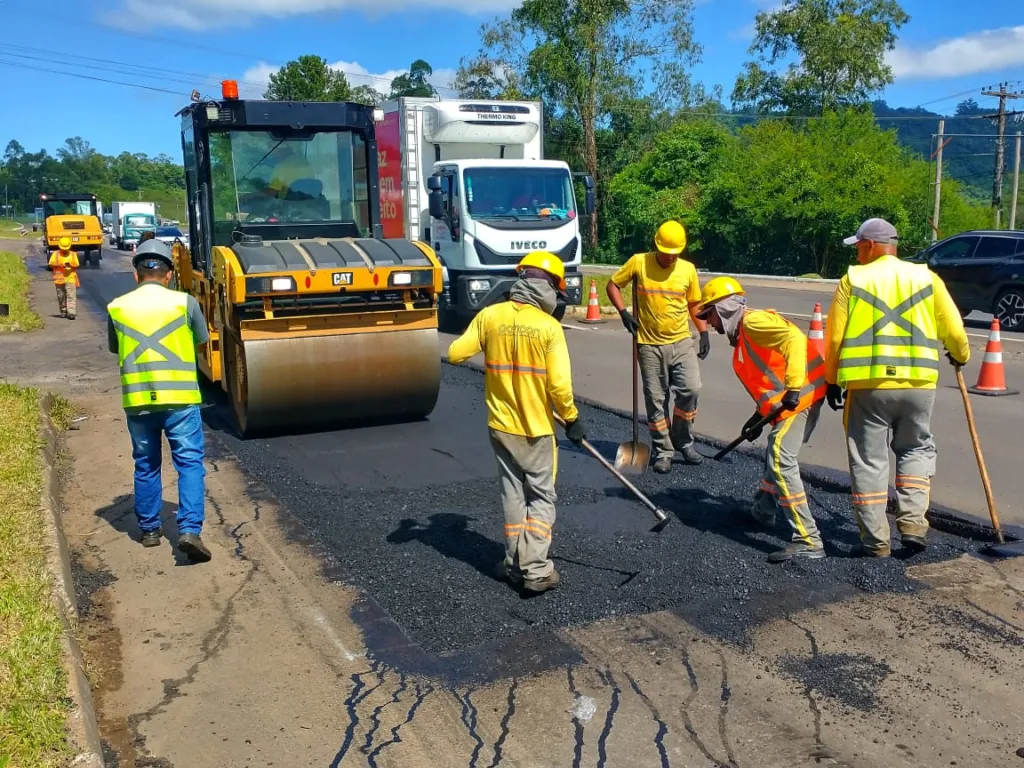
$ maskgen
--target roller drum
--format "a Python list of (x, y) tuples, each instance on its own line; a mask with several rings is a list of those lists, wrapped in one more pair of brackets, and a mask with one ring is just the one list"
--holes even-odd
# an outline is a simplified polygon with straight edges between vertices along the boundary
[(333, 425), (362, 420), (423, 418), (432, 412), (440, 393), (441, 368), (437, 330), (425, 329), (244, 341), (241, 353), (230, 351), (232, 372), (231, 395), (240, 430), (244, 433)]

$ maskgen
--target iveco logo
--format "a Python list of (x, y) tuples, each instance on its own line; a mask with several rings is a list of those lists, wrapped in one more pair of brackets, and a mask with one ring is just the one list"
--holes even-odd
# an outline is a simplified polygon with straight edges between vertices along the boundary
[(544, 250), (548, 246), (546, 241), (540, 240), (542, 241), (511, 241), (511, 250)]

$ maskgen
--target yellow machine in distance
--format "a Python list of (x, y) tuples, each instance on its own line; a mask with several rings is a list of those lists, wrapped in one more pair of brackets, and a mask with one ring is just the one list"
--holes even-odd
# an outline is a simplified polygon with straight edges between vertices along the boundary
[(379, 210), (374, 108), (358, 104), (239, 101), (228, 87), (221, 102), (196, 102), (180, 112), (189, 210), (190, 247), (174, 246), (176, 286), (194, 295), (209, 322), (211, 340), (200, 353), (199, 369), (211, 382), (219, 382), (230, 398), (239, 432), (293, 430), (366, 420), (423, 418), (433, 410), (439, 393), (441, 372), (437, 335), (437, 301), (442, 289), (442, 269), (433, 251), (426, 244), (382, 239)]
[(103, 235), (96, 194), (41, 194), (40, 199), (43, 210), (43, 242), (47, 261), (51, 252), (57, 250), (61, 237), (69, 237), (72, 242), (72, 250), (78, 253), (80, 264), (98, 267), (102, 256)]

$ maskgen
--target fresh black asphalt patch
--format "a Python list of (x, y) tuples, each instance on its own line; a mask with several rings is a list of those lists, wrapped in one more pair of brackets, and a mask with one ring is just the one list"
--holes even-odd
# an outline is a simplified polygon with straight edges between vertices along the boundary
[[(746, 516), (746, 508), (760, 477), (761, 462), (743, 454), (695, 467), (677, 464), (667, 477), (647, 472), (637, 485), (676, 518), (661, 535), (647, 532), (654, 520), (593, 458), (561, 439), (557, 483), (559, 502), (552, 554), (563, 579), (559, 590), (528, 598), (490, 575), (503, 554), (502, 519), (494, 459), (488, 442), (481, 373), (444, 365), (441, 396), (435, 411), (424, 421), (318, 433), (240, 440), (229, 432), (218, 432), (224, 446), (307, 528), (332, 561), (332, 572), (366, 592), (423, 651), (443, 654), (508, 639), (530, 630), (553, 630), (609, 617), (672, 610), (708, 634), (739, 642), (758, 621), (861, 592), (912, 592), (920, 586), (906, 576), (906, 566), (947, 559), (978, 548), (980, 543), (932, 531), (927, 552), (903, 560), (898, 544), (891, 560), (872, 560), (850, 557), (858, 538), (847, 495), (810, 484), (807, 489), (830, 556), (824, 560), (780, 566), (767, 563), (764, 555), (784, 545), (790, 532), (780, 513), (773, 530), (762, 529)], [(586, 405), (580, 410), (592, 442), (609, 458), (630, 431), (630, 423), (618, 416)], [(818, 430), (841, 429), (838, 416), (825, 412)], [(804, 456), (813, 456), (813, 441), (804, 448)]]

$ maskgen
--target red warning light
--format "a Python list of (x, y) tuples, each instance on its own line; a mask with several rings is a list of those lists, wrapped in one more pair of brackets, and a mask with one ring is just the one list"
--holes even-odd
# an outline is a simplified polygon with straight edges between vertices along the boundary
[(221, 82), (222, 88), (222, 97), (226, 100), (237, 100), (239, 97), (238, 83), (234, 80), (225, 80)]
[(373, 276), (373, 281), (374, 285), (378, 285), (379, 281), (379, 275), (375, 273)]
[(308, 276), (306, 276), (305, 281), (305, 286), (307, 289), (311, 288), (311, 278)]

